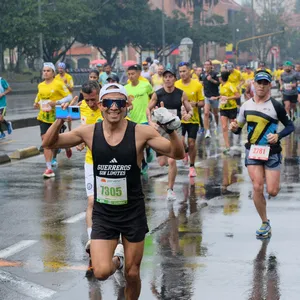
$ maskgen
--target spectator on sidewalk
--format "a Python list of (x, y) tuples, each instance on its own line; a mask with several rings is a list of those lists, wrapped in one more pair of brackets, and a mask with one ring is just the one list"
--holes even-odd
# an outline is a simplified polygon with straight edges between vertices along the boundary
[(12, 133), (12, 126), (11, 122), (7, 121), (4, 119), (6, 112), (6, 105), (7, 107), (6, 99), (6, 95), (12, 91), (11, 87), (9, 85), (6, 80), (1, 77), (0, 78), (0, 139), (6, 138), (5, 137), (6, 135), (5, 134), (2, 125), (5, 125), (7, 130), (7, 133), (10, 134)]

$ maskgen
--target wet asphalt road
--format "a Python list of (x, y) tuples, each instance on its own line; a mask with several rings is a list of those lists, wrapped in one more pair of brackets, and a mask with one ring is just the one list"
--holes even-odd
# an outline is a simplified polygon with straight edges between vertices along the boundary
[[(167, 168), (159, 168), (156, 162), (151, 163), (148, 177), (143, 179), (149, 228), (150, 232), (146, 238), (144, 256), (141, 270), (142, 286), (141, 299), (194, 299), (255, 299), (279, 299), (298, 300), (300, 291), (299, 224), (300, 198), (299, 168), (300, 136), (297, 132), (283, 142), (282, 188), (278, 197), (268, 200), (268, 209), (273, 229), (273, 235), (270, 241), (263, 242), (255, 239), (255, 230), (261, 225), (251, 199), (251, 184), (243, 163), (243, 148), (238, 145), (242, 140), (233, 139), (237, 146), (230, 157), (221, 154), (223, 144), (221, 134), (208, 141), (199, 136), (198, 142), (199, 156), (196, 164), (198, 176), (192, 181), (187, 177), (188, 168), (179, 162), (179, 172), (174, 189), (178, 199), (173, 202), (166, 201)], [(85, 155), (75, 151), (70, 161), (61, 152), (55, 179), (43, 180), (42, 176), (45, 166), (42, 155), (0, 166), (0, 299), (94, 299), (123, 299), (123, 290), (118, 288), (113, 278), (104, 283), (84, 277), (88, 262), (84, 249), (87, 238), (84, 217), (86, 201), (83, 164)], [(0, 142), (0, 151), (10, 152), (21, 146), (39, 145), (39, 127), (15, 130), (12, 136)]]

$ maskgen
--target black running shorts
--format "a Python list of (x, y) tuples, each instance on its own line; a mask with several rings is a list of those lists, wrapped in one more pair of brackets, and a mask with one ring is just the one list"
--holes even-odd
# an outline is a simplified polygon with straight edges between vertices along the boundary
[(235, 109), (227, 109), (229, 110), (223, 109), (224, 110), (220, 109), (220, 116), (223, 116), (229, 118), (227, 119), (232, 119), (232, 120), (236, 118), (237, 114), (237, 108), (233, 108)]
[[(40, 128), (40, 132), (41, 136), (45, 134), (50, 127), (51, 127), (52, 123), (48, 123), (40, 121), (39, 122)], [(60, 133), (63, 133), (65, 131), (66, 127), (64, 124), (63, 125), (60, 130)]]
[(91, 239), (94, 240), (116, 240), (120, 238), (120, 234), (128, 240), (129, 242), (134, 243), (140, 242), (144, 240), (146, 234), (149, 230), (147, 224), (146, 216), (143, 218), (139, 218), (132, 224), (125, 223), (121, 224), (111, 223), (100, 221), (102, 217), (93, 214), (92, 222), (93, 220)]
[(188, 132), (188, 138), (190, 138), (196, 140), (197, 136), (197, 133), (199, 128), (199, 124), (195, 124), (189, 123), (188, 124), (182, 123), (182, 134), (183, 138)]
[(296, 102), (297, 104), (298, 95), (284, 95), (283, 93), (283, 102), (286, 101), (290, 101), (290, 102), (295, 104)]

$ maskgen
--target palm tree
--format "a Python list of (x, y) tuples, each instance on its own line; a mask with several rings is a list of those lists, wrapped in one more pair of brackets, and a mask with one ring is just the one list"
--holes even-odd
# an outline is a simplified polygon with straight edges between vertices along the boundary
[(214, 5), (218, 4), (219, 0), (175, 0), (176, 5), (181, 8), (182, 7), (188, 7), (193, 9), (193, 24), (197, 22), (198, 20), (200, 24), (200, 17), (203, 12), (203, 6), (207, 3), (209, 7), (216, 6)]
[[(180, 8), (184, 7), (185, 8), (189, 8), (193, 9), (193, 18), (192, 27), (201, 25), (200, 24), (201, 16), (202, 14), (202, 20), (204, 20), (203, 14), (204, 10), (204, 4), (208, 4), (209, 8), (211, 8), (217, 4), (218, 4), (219, 0), (175, 0), (176, 5)], [(198, 50), (200, 46), (198, 42), (194, 40), (194, 44), (192, 54), (192, 59), (198, 63), (200, 63), (199, 50)]]

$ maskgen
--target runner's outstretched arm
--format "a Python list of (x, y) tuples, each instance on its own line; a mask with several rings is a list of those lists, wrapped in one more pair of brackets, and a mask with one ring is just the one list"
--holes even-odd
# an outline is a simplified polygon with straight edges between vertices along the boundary
[[(82, 127), (77, 128), (69, 132), (60, 134), (59, 133), (64, 121), (63, 119), (57, 119), (51, 126), (47, 131), (44, 137), (42, 145), (45, 148), (49, 148), (53, 149), (64, 148), (72, 147), (84, 142), (83, 138), (82, 137)], [(86, 127), (90, 127), (95, 125), (86, 125), (88, 126), (83, 126)]]

